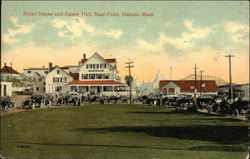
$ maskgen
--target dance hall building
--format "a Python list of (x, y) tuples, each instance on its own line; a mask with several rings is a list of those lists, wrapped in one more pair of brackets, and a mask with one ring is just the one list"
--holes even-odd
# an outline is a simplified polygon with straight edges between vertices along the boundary
[(195, 82), (195, 80), (163, 80), (159, 82), (159, 91), (164, 94), (170, 94), (183, 95), (187, 95), (194, 96), (195, 92), (195, 83), (196, 83), (196, 92), (198, 96), (202, 94), (203, 95), (217, 95), (218, 91), (218, 87), (216, 84), (215, 80), (206, 80), (200, 81), (198, 80)]

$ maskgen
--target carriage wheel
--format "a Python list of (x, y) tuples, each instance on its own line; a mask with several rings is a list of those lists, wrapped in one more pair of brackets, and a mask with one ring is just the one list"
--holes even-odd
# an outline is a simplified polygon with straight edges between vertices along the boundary
[(239, 117), (239, 113), (238, 109), (234, 109), (232, 115), (232, 116), (236, 117), (234, 116)]

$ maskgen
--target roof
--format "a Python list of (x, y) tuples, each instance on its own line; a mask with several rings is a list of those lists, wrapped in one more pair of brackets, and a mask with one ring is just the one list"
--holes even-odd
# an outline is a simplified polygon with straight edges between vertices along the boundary
[[(115, 63), (116, 61), (116, 59), (104, 59), (108, 62), (106, 63)], [(89, 59), (81, 59), (82, 60), (79, 62), (84, 63)]]
[(69, 67), (65, 66), (61, 67), (57, 66), (53, 66), (55, 67), (52, 67), (52, 70), (56, 68), (57, 67), (63, 69), (69, 69)]
[(48, 70), (50, 68), (25, 68), (27, 69), (23, 69), (26, 70)]
[(79, 80), (79, 73), (75, 73), (69, 72), (69, 74), (72, 78), (73, 77), (74, 80)]
[(116, 59), (104, 59), (109, 63), (115, 63), (116, 61)]
[[(180, 87), (180, 91), (183, 92), (194, 92), (195, 90), (194, 88), (190, 88), (195, 86), (195, 80), (177, 80), (179, 81), (175, 80), (163, 80), (159, 82), (160, 90), (162, 90), (162, 88), (166, 85), (171, 82), (175, 84)], [(202, 88), (202, 92), (217, 92), (218, 86), (216, 85), (216, 81), (214, 80), (204, 80), (203, 79), (202, 84), (205, 84), (204, 88), (203, 86)], [(197, 88), (197, 92), (199, 92), (201, 91), (200, 87), (201, 85), (201, 81), (199, 80), (196, 81)]]
[(13, 69), (14, 68), (7, 66), (5, 66), (1, 69), (1, 73), (5, 73), (16, 74), (20, 74), (18, 72)]
[(124, 85), (123, 83), (112, 80), (87, 80), (83, 81), (76, 80), (72, 81), (69, 83), (67, 84), (70, 85)]
[(35, 72), (36, 75), (41, 76), (38, 72)]

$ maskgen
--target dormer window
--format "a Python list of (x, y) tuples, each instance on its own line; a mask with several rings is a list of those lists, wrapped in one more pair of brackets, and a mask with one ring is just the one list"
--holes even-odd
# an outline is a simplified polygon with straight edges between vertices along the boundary
[(57, 70), (57, 74), (60, 74), (60, 70)]

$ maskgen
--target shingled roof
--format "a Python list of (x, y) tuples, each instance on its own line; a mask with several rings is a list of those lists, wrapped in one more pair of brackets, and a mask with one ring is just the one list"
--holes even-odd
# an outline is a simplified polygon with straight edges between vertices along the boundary
[(72, 78), (73, 77), (74, 80), (79, 80), (79, 73), (75, 73), (69, 72), (69, 74)]
[[(116, 61), (116, 59), (104, 59), (108, 62), (106, 63), (115, 63)], [(82, 60), (79, 62), (84, 63), (89, 59), (81, 59)]]
[(16, 74), (20, 74), (11, 67), (5, 65), (1, 70), (1, 73), (5, 73)]

